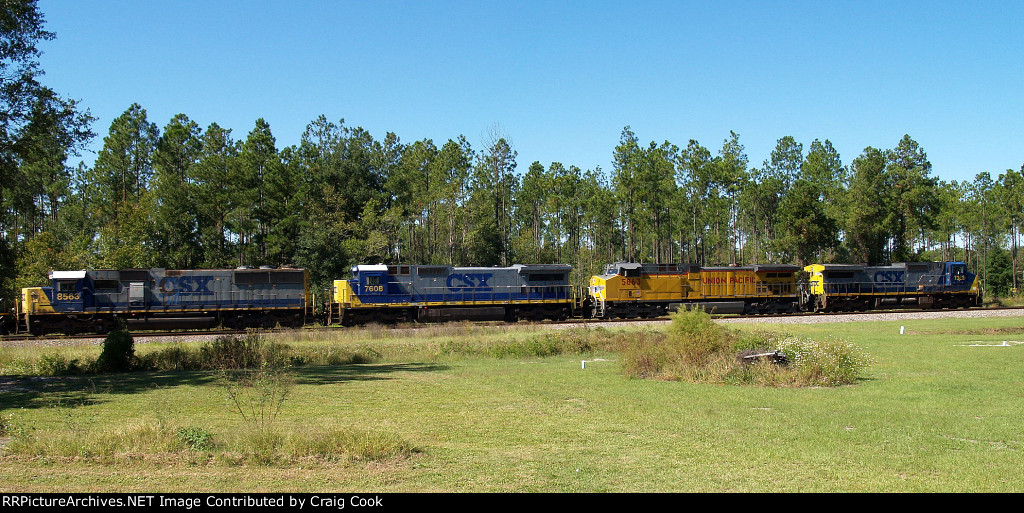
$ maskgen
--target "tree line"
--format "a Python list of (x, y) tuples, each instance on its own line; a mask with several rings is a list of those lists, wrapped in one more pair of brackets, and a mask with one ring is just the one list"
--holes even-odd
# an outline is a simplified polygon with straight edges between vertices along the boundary
[(1018, 289), (1022, 275), (1018, 254), (1024, 199), (1024, 170), (977, 174), (972, 181), (946, 182), (933, 175), (925, 150), (907, 134), (888, 149), (869, 147), (846, 165), (829, 140), (814, 140), (807, 146), (785, 135), (759, 166), (750, 162), (738, 134), (730, 132), (719, 147), (706, 147), (696, 140), (642, 144), (629, 126), (623, 129), (608, 169), (583, 170), (570, 164), (534, 162), (522, 169), (510, 140), (495, 129), (477, 149), (462, 135), (440, 143), (429, 139), (403, 143), (394, 132), (377, 139), (366, 130), (321, 116), (308, 124), (298, 144), (279, 149), (269, 124), (260, 118), (244, 136), (213, 123), (204, 128), (181, 113), (159, 127), (137, 103), (111, 122), (93, 165), (69, 165), (95, 136), (89, 111), (40, 84), (35, 42), (50, 38), (32, 1), (13, 2), (0, 21), (0, 103), (0, 290), (10, 298), (19, 287), (41, 284), (50, 269), (115, 268), (215, 268), (291, 264), (309, 269), (315, 286), (324, 289), (358, 263), (419, 263), (486, 266), (520, 263), (568, 263), (575, 267), (573, 279), (580, 284), (610, 261), (689, 262), (706, 265), (831, 262), (878, 264), (914, 260), (963, 260), (983, 275), (990, 292), (1003, 295)]

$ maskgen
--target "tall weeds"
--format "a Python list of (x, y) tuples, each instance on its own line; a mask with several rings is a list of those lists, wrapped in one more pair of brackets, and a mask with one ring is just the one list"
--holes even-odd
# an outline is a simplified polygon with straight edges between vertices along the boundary
[[(636, 337), (622, 349), (623, 369), (627, 375), (640, 378), (675, 380), (704, 383), (732, 383), (762, 386), (833, 386), (854, 383), (871, 361), (870, 356), (849, 342), (838, 340), (814, 341), (764, 331), (741, 335), (714, 322), (705, 311), (695, 310), (678, 310), (672, 316), (672, 323), (664, 335), (648, 334)], [(764, 358), (742, 359), (740, 353), (769, 354)]]

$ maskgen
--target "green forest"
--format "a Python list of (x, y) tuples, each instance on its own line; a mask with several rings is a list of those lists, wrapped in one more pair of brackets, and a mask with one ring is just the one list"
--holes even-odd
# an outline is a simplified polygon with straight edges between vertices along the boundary
[[(521, 263), (563, 263), (573, 265), (576, 284), (613, 261), (692, 262), (704, 265), (831, 262), (880, 264), (903, 261), (962, 260), (982, 276), (989, 294), (1015, 295), (1023, 278), (1018, 249), (1024, 208), (1024, 171), (979, 172), (971, 182), (944, 181), (934, 174), (925, 150), (908, 134), (888, 148), (867, 148), (845, 163), (826, 137), (805, 143), (784, 135), (762, 162), (751, 161), (737, 132), (707, 146), (695, 140), (642, 143), (627, 125), (610, 154), (610, 167), (583, 170), (567, 162), (527, 163), (498, 129), (476, 147), (461, 134), (444, 141), (404, 141), (395, 133), (378, 134), (323, 116), (310, 121), (297, 145), (278, 148), (271, 126), (260, 117), (246, 134), (212, 124), (203, 128), (182, 112), (169, 120), (151, 120), (143, 106), (132, 102), (109, 126), (99, 127), (87, 107), (45, 86), (36, 43), (52, 38), (34, 1), (5, 1), (0, 24), (0, 297), (11, 298), (20, 287), (44, 284), (51, 269), (164, 267), (177, 269), (291, 265), (307, 268), (316, 287), (325, 288), (359, 262), (488, 266)], [(91, 167), (80, 160), (85, 148), (97, 136), (104, 141)]]

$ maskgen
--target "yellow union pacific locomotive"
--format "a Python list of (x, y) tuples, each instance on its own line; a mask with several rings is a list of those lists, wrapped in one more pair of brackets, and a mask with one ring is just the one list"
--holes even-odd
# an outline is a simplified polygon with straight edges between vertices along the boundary
[(661, 316), (680, 307), (700, 307), (716, 313), (744, 313), (749, 314), (795, 312), (800, 309), (800, 289), (797, 276), (800, 267), (789, 265), (765, 265), (714, 267), (704, 267), (694, 264), (658, 264), (617, 262), (607, 266), (603, 274), (591, 277), (589, 289), (591, 300), (591, 316), (597, 318), (644, 318)]

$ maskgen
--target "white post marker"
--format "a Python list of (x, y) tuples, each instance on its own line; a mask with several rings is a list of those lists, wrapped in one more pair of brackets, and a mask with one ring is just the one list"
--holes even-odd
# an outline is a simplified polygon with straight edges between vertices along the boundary
[(901, 326), (900, 329), (900, 334), (903, 335), (904, 333), (904, 326)]

